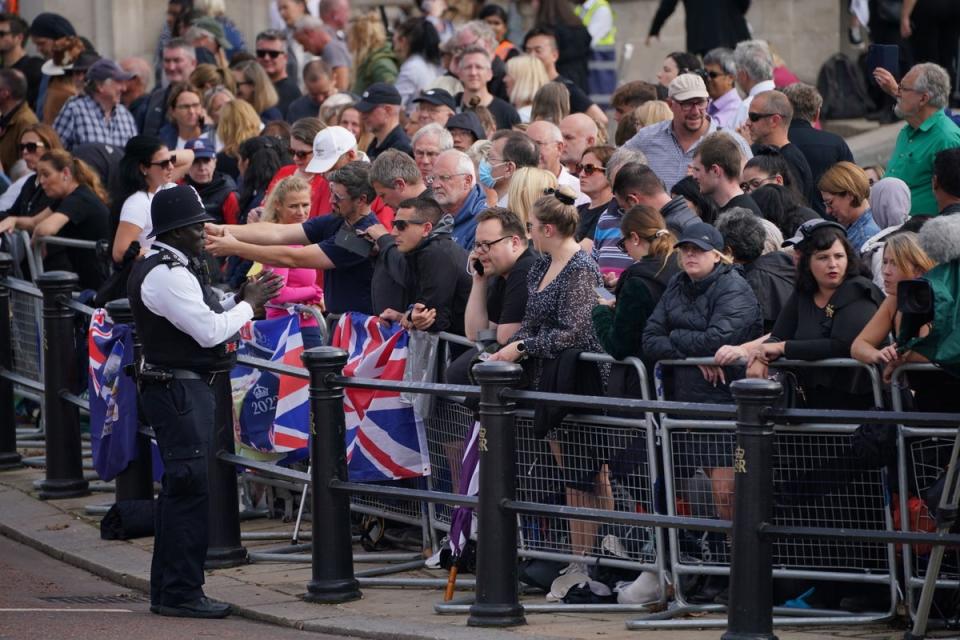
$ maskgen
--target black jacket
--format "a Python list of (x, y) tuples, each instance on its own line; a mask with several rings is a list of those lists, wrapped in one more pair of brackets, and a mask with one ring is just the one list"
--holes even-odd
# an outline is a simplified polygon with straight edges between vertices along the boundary
[(690, 209), (683, 197), (677, 196), (664, 206), (660, 211), (667, 225), (670, 229), (677, 237), (681, 236), (684, 228), (691, 224), (702, 221), (698, 215)]
[(556, 65), (556, 69), (559, 74), (571, 80), (586, 93), (589, 94), (588, 75), (588, 63), (591, 57), (591, 37), (588, 30), (583, 26), (570, 27), (563, 25), (553, 25), (560, 52)]
[(217, 224), (224, 224), (223, 207), (225, 202), (231, 193), (237, 192), (237, 185), (229, 175), (216, 171), (211, 182), (204, 184), (195, 183), (188, 175), (185, 181), (188, 185), (193, 187), (201, 197), (206, 213), (215, 219)]
[[(686, 40), (685, 50), (701, 55), (716, 47), (735, 48), (736, 44), (751, 37), (747, 26), (745, 17), (750, 5), (750, 0), (683, 0), (685, 12)], [(649, 35), (659, 35), (662, 26), (675, 10), (678, 0), (661, 0), (649, 31)]]
[(793, 259), (783, 251), (776, 251), (761, 256), (754, 261), (743, 266), (743, 275), (756, 295), (762, 312), (764, 333), (769, 332), (772, 328), (785, 304), (794, 292), (796, 276), (796, 269)]
[(427, 330), (433, 332), (444, 331), (464, 335), (464, 316), (466, 305), (472, 285), (472, 278), (466, 273), (467, 251), (455, 242), (449, 232), (439, 231), (423, 240), (416, 248), (406, 254), (408, 269), (406, 290), (411, 294), (409, 304), (420, 303), (437, 311), (435, 323)]
[[(737, 266), (721, 264), (715, 267), (712, 273), (700, 281), (693, 281), (687, 274), (682, 272), (673, 277), (645, 326), (642, 343), (645, 356), (652, 361), (693, 357), (712, 357), (720, 346), (731, 344), (741, 344), (760, 336), (762, 329), (761, 315), (757, 298)], [(672, 388), (679, 392), (668, 398), (691, 402), (730, 402), (728, 385), (712, 386), (705, 381), (697, 367), (674, 367)], [(726, 377), (728, 383), (736, 378), (729, 371)]]
[(788, 135), (790, 142), (799, 149), (806, 159), (811, 171), (813, 184), (812, 195), (814, 199), (811, 203), (814, 209), (822, 213), (826, 211), (816, 186), (823, 174), (832, 166), (838, 162), (845, 161), (854, 162), (852, 153), (844, 139), (838, 135), (830, 132), (814, 129), (811, 122), (795, 117), (790, 124)]

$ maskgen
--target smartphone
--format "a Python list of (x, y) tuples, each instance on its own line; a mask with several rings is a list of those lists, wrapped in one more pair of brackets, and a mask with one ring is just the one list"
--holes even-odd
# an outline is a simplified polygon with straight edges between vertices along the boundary
[(874, 70), (879, 67), (886, 69), (894, 78), (899, 80), (900, 76), (899, 69), (899, 48), (897, 45), (885, 44), (871, 44), (868, 49), (866, 65), (868, 74), (871, 78)]
[(474, 270), (477, 275), (482, 276), (484, 275), (484, 268), (482, 262), (478, 259), (474, 259), (472, 265)]
[(354, 229), (344, 225), (338, 231), (334, 239), (335, 245), (362, 257), (367, 257), (370, 255), (373, 245), (368, 236), (358, 236)]
[(594, 290), (598, 296), (602, 299), (607, 301), (616, 299), (615, 295), (613, 294), (603, 286), (594, 287)]

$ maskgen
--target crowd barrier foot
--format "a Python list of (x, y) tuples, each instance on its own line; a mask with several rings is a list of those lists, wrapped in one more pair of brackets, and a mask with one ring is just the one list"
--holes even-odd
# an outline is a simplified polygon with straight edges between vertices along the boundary
[[(646, 613), (651, 611), (651, 605), (617, 604), (577, 604), (545, 603), (520, 603), (524, 613)], [(434, 612), (441, 615), (456, 615), (470, 613), (473, 601), (464, 599), (434, 604)]]
[(0, 454), (0, 471), (16, 469), (23, 467), (22, 458), (20, 454), (15, 452), (10, 452), (6, 453)]
[(34, 482), (34, 486), (38, 491), (38, 497), (43, 500), (58, 499), (64, 499), (87, 496), (90, 492), (88, 480), (84, 479), (77, 479), (55, 480), (45, 479)]
[(236, 547), (225, 547), (209, 548), (207, 554), (204, 565), (204, 569), (208, 570), (230, 568), (246, 564), (249, 562), (247, 550), (241, 546)]

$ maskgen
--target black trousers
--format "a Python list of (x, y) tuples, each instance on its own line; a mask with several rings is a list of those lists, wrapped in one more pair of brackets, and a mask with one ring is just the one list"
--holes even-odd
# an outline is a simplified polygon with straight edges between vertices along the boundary
[(214, 430), (215, 394), (206, 381), (177, 379), (167, 384), (146, 384), (141, 392), (141, 404), (147, 421), (154, 430), (164, 467), (161, 490), (156, 506), (155, 541), (151, 570), (151, 604), (158, 606), (176, 606), (203, 596), (204, 573), (203, 568), (208, 546), (208, 501), (207, 452)]

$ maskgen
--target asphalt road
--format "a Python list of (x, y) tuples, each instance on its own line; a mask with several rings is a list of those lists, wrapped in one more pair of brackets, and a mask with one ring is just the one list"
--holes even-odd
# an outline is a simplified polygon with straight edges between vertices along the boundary
[(4, 537), (0, 535), (0, 640), (167, 640), (173, 638), (222, 639), (324, 640), (336, 637), (262, 624), (235, 616), (222, 620), (198, 620), (162, 617), (149, 613), (149, 599), (145, 594), (116, 585)]

